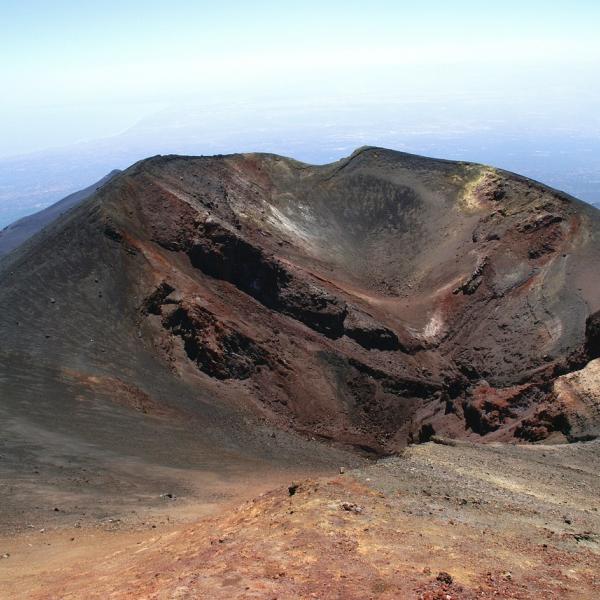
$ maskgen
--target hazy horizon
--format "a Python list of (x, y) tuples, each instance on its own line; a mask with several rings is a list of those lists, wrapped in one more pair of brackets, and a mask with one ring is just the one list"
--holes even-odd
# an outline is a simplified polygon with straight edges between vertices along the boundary
[(338, 159), (359, 145), (370, 144), (439, 157), (482, 162), (523, 173), (592, 202), (600, 202), (600, 81), (600, 44), (595, 27), (600, 20), (600, 6), (592, 2), (508, 2), (483, 8), (477, 2), (427, 2), (417, 7), (409, 3), (307, 2), (294, 7), (268, 2), (213, 4), (180, 0), (166, 4), (153, 1), (84, 5), (72, 2), (5, 2), (2, 9), (1, 72), (7, 91), (0, 100), (0, 227), (94, 182), (114, 168), (121, 168), (151, 154), (273, 151), (313, 163)]

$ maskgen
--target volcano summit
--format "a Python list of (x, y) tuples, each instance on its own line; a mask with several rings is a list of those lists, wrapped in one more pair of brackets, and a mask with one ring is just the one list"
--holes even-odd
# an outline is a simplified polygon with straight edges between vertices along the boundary
[[(410, 442), (427, 440), (433, 435), (495, 440), (588, 439), (599, 432), (598, 394), (588, 392), (599, 372), (600, 328), (600, 213), (588, 205), (522, 177), (483, 166), (429, 159), (376, 148), (362, 148), (338, 163), (315, 167), (272, 155), (253, 154), (207, 157), (157, 156), (136, 164), (2, 262), (1, 274), (3, 397), (31, 392), (30, 384), (50, 395), (59, 387), (69, 397), (93, 393), (146, 411), (178, 411), (178, 394), (226, 410), (249, 409), (275, 426), (381, 454), (396, 451)], [(14, 390), (15, 362), (23, 382)]]

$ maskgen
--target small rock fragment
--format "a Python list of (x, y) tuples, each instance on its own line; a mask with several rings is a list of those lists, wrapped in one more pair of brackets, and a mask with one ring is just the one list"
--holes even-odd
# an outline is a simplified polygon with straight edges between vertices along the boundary
[(341, 508), (346, 511), (351, 512), (353, 512), (359, 514), (363, 512), (364, 508), (354, 503), (348, 502), (342, 502), (341, 504)]
[(442, 583), (448, 584), (452, 584), (453, 580), (452, 576), (448, 573), (443, 571), (440, 571), (437, 576), (436, 579)]

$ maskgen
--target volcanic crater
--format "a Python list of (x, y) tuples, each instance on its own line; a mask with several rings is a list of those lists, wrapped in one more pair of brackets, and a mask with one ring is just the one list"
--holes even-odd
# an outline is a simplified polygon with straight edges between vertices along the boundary
[(314, 167), (275, 155), (255, 154), (207, 157), (158, 156), (143, 161), (111, 179), (89, 199), (3, 261), (1, 279), (3, 354), (21, 355), (36, 365), (116, 376), (152, 397), (155, 391), (140, 373), (140, 363), (159, 362), (174, 382), (210, 403), (252, 411), (274, 425), (378, 454), (395, 453), (408, 443), (439, 435), (487, 440), (587, 440), (599, 434), (599, 404), (581, 389), (581, 379), (593, 375), (598, 356), (600, 219), (598, 211), (566, 195), (519, 176), (485, 166), (429, 159), (367, 146), (335, 164)]

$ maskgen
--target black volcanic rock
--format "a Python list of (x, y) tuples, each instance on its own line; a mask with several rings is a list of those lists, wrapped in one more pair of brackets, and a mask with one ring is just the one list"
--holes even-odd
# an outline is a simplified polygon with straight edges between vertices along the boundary
[(588, 317), (586, 324), (586, 346), (589, 357), (593, 359), (600, 357), (600, 311)]
[(399, 340), (395, 333), (386, 327), (375, 321), (368, 315), (363, 312), (353, 309), (348, 311), (343, 325), (345, 334), (356, 341), (362, 346), (367, 349), (392, 350), (398, 350), (400, 346)]

